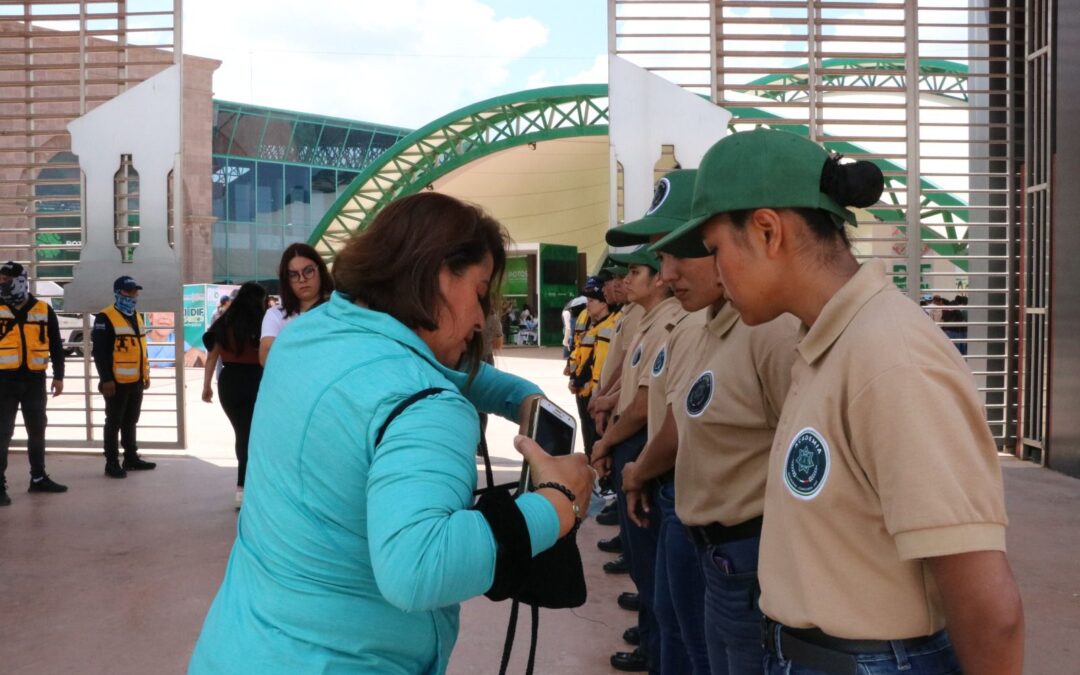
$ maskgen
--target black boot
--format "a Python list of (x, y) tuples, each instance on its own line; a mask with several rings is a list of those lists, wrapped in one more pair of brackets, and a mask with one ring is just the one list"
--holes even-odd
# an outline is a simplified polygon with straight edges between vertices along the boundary
[(126, 478), (127, 472), (120, 464), (117, 460), (106, 461), (105, 470), (105, 474), (111, 478), (119, 479)]
[(126, 456), (123, 461), (122, 468), (129, 471), (148, 470), (152, 470), (156, 467), (156, 463), (144, 460), (136, 454), (130, 457)]
[(610, 661), (611, 665), (617, 670), (625, 672), (647, 672), (649, 667), (649, 658), (638, 648), (631, 652), (617, 652), (611, 656)]

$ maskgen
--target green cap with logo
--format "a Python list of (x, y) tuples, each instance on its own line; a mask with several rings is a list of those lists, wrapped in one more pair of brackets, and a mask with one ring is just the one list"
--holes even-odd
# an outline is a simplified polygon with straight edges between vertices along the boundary
[(649, 267), (655, 271), (659, 271), (660, 267), (660, 262), (656, 254), (650, 251), (648, 245), (643, 245), (638, 248), (628, 252), (622, 253), (611, 253), (610, 258), (617, 263), (628, 267), (632, 265), (641, 265)]
[(678, 241), (691, 238), (700, 242), (701, 235), (697, 228), (715, 215), (727, 212), (760, 208), (807, 208), (820, 209), (832, 214), (839, 227), (845, 222), (857, 225), (856, 215), (822, 191), (823, 170), (832, 157), (825, 148), (805, 137), (790, 132), (772, 129), (757, 129), (732, 134), (715, 143), (704, 156), (697, 173), (690, 217), (683, 225), (652, 246), (652, 251), (666, 251)]
[[(611, 246), (627, 246), (649, 244), (652, 236), (665, 235), (679, 228), (691, 217), (691, 205), (697, 169), (679, 169), (670, 172), (659, 180), (655, 187), (651, 206), (643, 217), (611, 229), (606, 234), (606, 242)], [(710, 254), (700, 241), (688, 239), (674, 250), (664, 250), (679, 257), (704, 257)]]

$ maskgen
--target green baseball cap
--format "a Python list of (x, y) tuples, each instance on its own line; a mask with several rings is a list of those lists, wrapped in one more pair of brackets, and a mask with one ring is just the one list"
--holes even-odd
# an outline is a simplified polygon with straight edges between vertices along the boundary
[(628, 268), (626, 266), (615, 263), (609, 260), (609, 264), (603, 267), (602, 270), (609, 273), (615, 277), (625, 277), (628, 272)]
[[(652, 205), (643, 217), (609, 230), (606, 234), (606, 242), (612, 246), (648, 245), (652, 236), (665, 235), (677, 229), (691, 217), (691, 205), (697, 169), (680, 169), (670, 172), (656, 183)], [(710, 254), (701, 241), (694, 238), (683, 238), (670, 248), (665, 248), (664, 252), (683, 258), (705, 257)]]
[(627, 266), (634, 265), (642, 265), (650, 267), (655, 271), (659, 271), (660, 267), (660, 262), (655, 253), (651, 252), (648, 246), (642, 246), (632, 251), (618, 254), (614, 253), (610, 254), (610, 258), (617, 263)]
[(790, 132), (772, 129), (758, 129), (732, 134), (715, 143), (704, 156), (697, 173), (690, 217), (684, 224), (651, 247), (653, 251), (667, 250), (679, 240), (690, 238), (700, 242), (699, 227), (715, 215), (727, 212), (760, 208), (818, 208), (836, 216), (838, 225), (846, 222), (857, 225), (856, 215), (821, 190), (822, 171), (831, 155), (825, 148), (805, 137)]

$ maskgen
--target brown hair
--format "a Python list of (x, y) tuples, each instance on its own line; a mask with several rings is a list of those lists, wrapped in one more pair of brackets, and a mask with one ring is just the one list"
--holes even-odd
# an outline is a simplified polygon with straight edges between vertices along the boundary
[[(354, 301), (359, 301), (371, 309), (389, 314), (409, 328), (433, 331), (438, 327), (436, 318), (440, 301), (439, 274), (443, 264), (455, 274), (482, 262), (489, 253), (493, 261), (493, 271), (488, 296), (481, 303), (486, 316), (495, 304), (505, 265), (509, 236), (501, 224), (477, 206), (464, 203), (450, 196), (434, 192), (423, 192), (395, 200), (381, 210), (367, 229), (351, 238), (335, 259), (332, 272), (337, 289)], [(465, 359), (473, 375), (481, 362), (482, 336), (478, 332), (470, 341)]]
[(334, 288), (334, 283), (326, 264), (322, 258), (313, 247), (303, 242), (297, 242), (292, 244), (285, 249), (280, 259), (278, 274), (281, 303), (287, 317), (300, 313), (301, 309), (300, 301), (293, 290), (289, 281), (289, 274), (288, 265), (295, 258), (300, 257), (311, 260), (316, 266), (319, 276), (319, 298), (316, 305), (328, 299)]

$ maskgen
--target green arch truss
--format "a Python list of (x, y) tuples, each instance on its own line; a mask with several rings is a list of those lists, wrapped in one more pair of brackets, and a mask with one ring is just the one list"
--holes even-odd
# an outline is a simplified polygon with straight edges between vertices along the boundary
[[(447, 115), (404, 137), (358, 175), (332, 206), (308, 240), (328, 262), (351, 235), (366, 228), (376, 213), (391, 200), (423, 190), (437, 179), (474, 160), (513, 147), (555, 139), (608, 135), (608, 88), (607, 84), (562, 86), (528, 90), (479, 102)], [(923, 227), (923, 240), (937, 253), (965, 269), (967, 248), (954, 226), (968, 220), (967, 204), (922, 178), (921, 218), (943, 217), (944, 236), (928, 225)], [(882, 78), (894, 78), (902, 87), (901, 59), (880, 59), (872, 61), (833, 59), (822, 63), (833, 86), (882, 86)], [(921, 64), (924, 95), (947, 97), (964, 103), (967, 99), (967, 71), (964, 65), (946, 61), (928, 60)], [(765, 98), (792, 100), (790, 90), (777, 88), (805, 81), (806, 74), (798, 72), (766, 77), (748, 84), (746, 91)], [(743, 118), (805, 135), (809, 129), (753, 107), (730, 106), (733, 128)], [(903, 167), (887, 160), (875, 159), (891, 187), (907, 185)], [(905, 230), (904, 209), (897, 205), (869, 209), (876, 217)], [(867, 153), (859, 145), (825, 139), (825, 146), (851, 157)]]
[(507, 149), (532, 143), (575, 137), (608, 135), (608, 85), (572, 85), (528, 90), (479, 102), (444, 116), (403, 138), (355, 178), (327, 213), (309, 240), (324, 258), (331, 259), (347, 238), (364, 229), (379, 210), (391, 200), (423, 190), (439, 178), (479, 158)]

